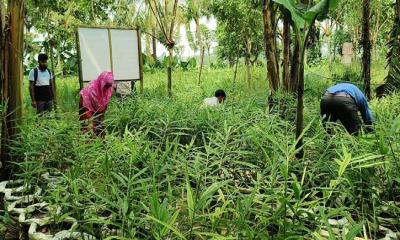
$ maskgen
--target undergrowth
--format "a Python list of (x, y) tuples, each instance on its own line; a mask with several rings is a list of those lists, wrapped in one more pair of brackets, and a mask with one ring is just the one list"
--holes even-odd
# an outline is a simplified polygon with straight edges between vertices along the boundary
[[(41, 173), (61, 171), (65, 183), (47, 191), (44, 200), (62, 207), (63, 217), (70, 216), (78, 219), (80, 230), (102, 237), (104, 227), (117, 230), (116, 235), (129, 239), (256, 239), (320, 238), (319, 231), (323, 229), (332, 232), (328, 219), (348, 218), (351, 232), (342, 235), (344, 240), (357, 235), (377, 236), (383, 207), (389, 205), (394, 218), (400, 214), (400, 207), (392, 202), (400, 200), (400, 118), (400, 97), (395, 95), (380, 101), (374, 100), (371, 105), (377, 119), (376, 132), (355, 137), (348, 135), (340, 125), (336, 125), (333, 136), (328, 136), (321, 124), (319, 113), (319, 98), (332, 81), (311, 73), (306, 76), (305, 143), (305, 157), (301, 160), (295, 158), (294, 122), (282, 115), (266, 113), (267, 84), (263, 69), (256, 68), (253, 75), (256, 90), (248, 90), (244, 75), (239, 74), (237, 82), (232, 81), (233, 70), (206, 70), (201, 86), (197, 85), (195, 72), (174, 72), (174, 97), (166, 98), (165, 73), (161, 72), (145, 75), (145, 94), (121, 99), (114, 98), (106, 115), (107, 134), (104, 140), (94, 139), (89, 135), (82, 135), (77, 118), (77, 84), (75, 78), (59, 82), (59, 108), (53, 116), (37, 118), (33, 113), (27, 114), (20, 138), (13, 147), (16, 160), (15, 177), (22, 178), (31, 183), (36, 183)], [(226, 89), (228, 97), (225, 105), (214, 109), (201, 107), (202, 99), (211, 95), (218, 88)], [(389, 224), (392, 229), (400, 228), (399, 221)], [(317, 68), (312, 72), (322, 72)]]

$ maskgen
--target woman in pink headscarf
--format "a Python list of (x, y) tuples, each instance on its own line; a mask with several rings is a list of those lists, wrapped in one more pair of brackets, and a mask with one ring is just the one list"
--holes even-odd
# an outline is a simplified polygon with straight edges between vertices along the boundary
[[(102, 72), (97, 79), (89, 83), (89, 85), (84, 88), (80, 91), (80, 97), (79, 112), (81, 121), (93, 119), (93, 129), (96, 135), (102, 135), (104, 131), (103, 130), (104, 113), (106, 111), (112, 95), (114, 86), (114, 77), (112, 72)], [(87, 122), (81, 129), (86, 132), (89, 128)]]

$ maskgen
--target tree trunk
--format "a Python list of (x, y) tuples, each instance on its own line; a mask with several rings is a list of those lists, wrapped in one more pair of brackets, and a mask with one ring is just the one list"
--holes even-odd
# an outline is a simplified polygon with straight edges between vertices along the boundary
[(204, 62), (205, 48), (203, 47), (201, 48), (200, 63), (200, 67), (198, 81), (199, 86), (201, 82), (202, 70), (203, 72)]
[[(269, 81), (270, 91), (270, 96), (271, 98), (279, 88), (280, 82), (278, 69), (278, 63), (276, 55), (277, 51), (275, 43), (275, 34), (273, 31), (274, 26), (273, 23), (273, 19), (272, 4), (270, 0), (263, 0), (263, 15), (264, 31), (265, 53), (266, 58), (267, 62), (267, 68)], [(270, 109), (273, 105), (270, 100)]]
[(290, 68), (289, 70), (290, 64), (290, 24), (289, 20), (285, 17), (283, 21), (283, 71), (283, 75), (282, 73), (284, 86), (286, 92), (289, 92), (291, 88), (290, 87)]
[(151, 43), (151, 36), (148, 34), (145, 35), (146, 51), (145, 49), (146, 53), (147, 57), (148, 57), (152, 56), (151, 49), (152, 48)]
[(400, 89), (400, 30), (400, 0), (396, 0), (395, 11), (395, 18), (394, 20), (390, 38), (388, 44), (389, 50), (387, 54), (388, 69), (389, 71), (384, 84), (376, 89), (376, 93), (378, 98), (380, 98), (384, 96)]
[(211, 65), (212, 64), (211, 59), (211, 54), (210, 56), (211, 49), (210, 48), (212, 47), (208, 46), (207, 49), (208, 63), (208, 65)]
[(369, 24), (370, 6), (370, 1), (368, 0), (363, 0), (363, 19), (362, 40), (363, 53), (362, 62), (363, 62), (362, 75), (364, 82), (364, 88), (367, 99), (371, 99), (371, 89), (370, 82), (371, 78), (370, 74), (371, 54), (370, 28)]
[(202, 83), (201, 82), (201, 79), (203, 67), (204, 61), (204, 54), (205, 50), (204, 48), (202, 39), (201, 34), (200, 23), (200, 19), (197, 18), (193, 20), (195, 20), (196, 28), (196, 36), (198, 44), (198, 46), (200, 50), (200, 66), (198, 80), (198, 84)]
[(245, 59), (246, 71), (248, 86), (249, 90), (252, 90), (251, 78), (251, 74), (250, 61), (248, 56), (246, 56)]
[(156, 61), (157, 59), (157, 41), (155, 36), (156, 32), (156, 30), (154, 27), (152, 30), (152, 50), (153, 60)]
[[(54, 91), (55, 89), (55, 96), (53, 96), (55, 101), (53, 102), (56, 103), (57, 103), (57, 88), (56, 81), (55, 70), (54, 53), (54, 48), (52, 42), (52, 40), (50, 40), (49, 43), (50, 58), (51, 62), (51, 70), (53, 77)], [(57, 109), (57, 105), (55, 104), (54, 104), (54, 108)]]
[(234, 75), (233, 82), (235, 83), (236, 82), (237, 74), (239, 59), (239, 53), (236, 59), (235, 66)]
[(20, 124), (22, 115), (22, 97), (23, 75), (22, 69), (23, 49), (23, 37), (25, 6), (24, 0), (8, 0), (9, 22), (9, 32), (6, 33), (6, 38), (4, 48), (0, 50), (6, 54), (7, 59), (5, 59), (7, 69), (2, 69), (8, 75), (4, 75), (3, 96), (2, 102), (7, 102), (7, 107), (5, 110), (6, 116), (3, 128), (2, 136), (1, 155), (2, 163), (4, 164), (1, 170), (0, 178), (9, 178), (10, 174), (10, 166), (8, 165), (11, 160), (10, 151), (10, 145), (17, 135), (18, 131), (18, 125)]
[(168, 94), (171, 98), (172, 94), (172, 72), (173, 56), (173, 49), (171, 48), (168, 49), (169, 53), (169, 58), (168, 75)]
[(294, 47), (293, 52), (291, 69), (290, 78), (290, 91), (294, 93), (297, 91), (298, 87), (299, 72), (300, 66), (300, 47), (298, 42), (296, 40)]
[(4, 112), (1, 113), (0, 118), (1, 135), (0, 152), (0, 180), (5, 180), (7, 175), (5, 167), (6, 166), (7, 154), (8, 149), (6, 148), (7, 140), (7, 129), (5, 123), (4, 125), (5, 120), (6, 112), (5, 113), (6, 107), (7, 97), (8, 97), (7, 93), (7, 89), (6, 76), (8, 68), (7, 63), (7, 57), (9, 48), (7, 48), (5, 43), (6, 39), (5, 26), (6, 26), (5, 19), (5, 5), (3, 1), (4, 0), (0, 0), (0, 91), (1, 103)]
[[(4, 80), (5, 58), (4, 60), (6, 50), (4, 40), (5, 42), (5, 31), (4, 33), (5, 27), (5, 5), (3, 1), (4, 0), (0, 0), (0, 100), (2, 104), (4, 99), (3, 96), (3, 86)], [(2, 120), (0, 123), (0, 128), (2, 125)]]
[(95, 22), (96, 22), (95, 11), (94, 4), (94, 0), (92, 0), (91, 3), (91, 13), (92, 21)]
[[(299, 72), (298, 84), (297, 93), (297, 100), (296, 121), (296, 139), (298, 139), (298, 141), (296, 145), (296, 148), (298, 151), (297, 155), (296, 153), (297, 158), (303, 158), (304, 156), (303, 143), (303, 138), (301, 135), (303, 131), (304, 125), (304, 59), (305, 55), (304, 53), (299, 55), (301, 56), (299, 67), (300, 65)], [(305, 49), (302, 51), (305, 52)]]
[(396, 15), (399, 20), (400, 18), (400, 0), (396, 0)]

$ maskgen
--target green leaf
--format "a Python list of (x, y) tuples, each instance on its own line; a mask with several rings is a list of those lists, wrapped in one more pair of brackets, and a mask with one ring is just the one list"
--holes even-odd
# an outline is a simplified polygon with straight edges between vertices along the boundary
[(227, 180), (228, 181), (218, 182), (214, 183), (203, 192), (197, 204), (198, 209), (200, 209), (205, 208), (208, 201), (209, 200), (210, 200), (217, 191), (229, 181)]
[[(180, 231), (171, 225), (153, 217), (154, 216), (147, 215), (147, 218), (153, 221), (162, 225), (172, 231), (175, 235), (181, 239), (186, 239)], [(178, 212), (174, 214), (173, 218), (176, 219), (176, 218), (179, 213), (179, 211), (176, 211)]]
[(301, 191), (301, 187), (300, 184), (296, 181), (292, 183), (292, 187), (294, 192), (294, 195), (297, 200), (300, 200), (302, 189)]
[(193, 221), (195, 208), (195, 204), (193, 194), (192, 187), (191, 189), (189, 177), (187, 175), (186, 180), (186, 184), (187, 198), (187, 202), (189, 217), (190, 220)]
[(312, 23), (318, 16), (325, 15), (328, 13), (329, 9), (329, 0), (323, 0), (311, 8), (304, 14), (304, 18), (308, 23)]
[(348, 240), (353, 240), (360, 232), (362, 230), (363, 224), (356, 224), (356, 225), (352, 227), (346, 235), (345, 239)]
[(272, 0), (276, 3), (280, 5), (286, 9), (290, 12), (291, 18), (296, 28), (299, 29), (303, 28), (305, 24), (305, 21), (302, 15), (298, 9), (297, 9), (293, 0)]
[(336, 9), (340, 2), (340, 0), (330, 0), (329, 3), (329, 11), (331, 11), (335, 9)]
[(312, 23), (315, 19), (322, 20), (326, 18), (329, 12), (330, 11), (336, 8), (340, 0), (323, 0), (311, 8), (304, 14), (304, 18), (307, 22), (308, 23)]

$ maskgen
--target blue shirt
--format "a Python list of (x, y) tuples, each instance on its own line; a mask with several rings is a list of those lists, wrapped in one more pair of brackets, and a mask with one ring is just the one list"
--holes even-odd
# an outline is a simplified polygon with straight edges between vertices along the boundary
[(366, 124), (372, 124), (374, 120), (372, 113), (372, 112), (369, 108), (367, 99), (360, 89), (354, 85), (349, 83), (341, 83), (327, 89), (327, 92), (333, 94), (337, 93), (342, 92), (346, 93), (352, 97), (358, 107), (358, 108), (361, 113), (363, 119)]

